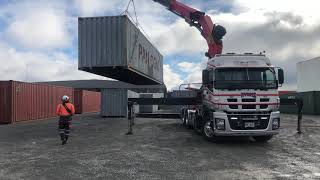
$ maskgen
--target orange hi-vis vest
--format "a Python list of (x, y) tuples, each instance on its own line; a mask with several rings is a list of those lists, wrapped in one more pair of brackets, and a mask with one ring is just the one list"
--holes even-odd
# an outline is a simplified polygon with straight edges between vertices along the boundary
[(74, 105), (70, 103), (66, 103), (66, 106), (69, 107), (67, 108), (71, 110), (71, 115), (65, 108), (62, 104), (59, 104), (57, 107), (57, 108), (56, 112), (58, 116), (69, 116), (75, 114), (75, 110)]

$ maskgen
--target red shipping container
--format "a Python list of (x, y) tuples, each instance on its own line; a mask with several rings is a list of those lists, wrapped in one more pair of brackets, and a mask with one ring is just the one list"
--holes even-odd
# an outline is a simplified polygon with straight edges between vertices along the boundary
[(59, 103), (61, 103), (61, 97), (64, 95), (69, 95), (72, 101), (73, 95), (73, 88), (55, 86), (42, 84), (28, 83), (13, 81), (0, 81), (0, 123), (11, 123), (39, 119), (43, 119), (47, 118), (56, 117), (56, 108)]
[(101, 93), (99, 92), (90, 91), (82, 90), (74, 90), (74, 99), (75, 109), (77, 114), (87, 113), (94, 112), (100, 112), (101, 104)]

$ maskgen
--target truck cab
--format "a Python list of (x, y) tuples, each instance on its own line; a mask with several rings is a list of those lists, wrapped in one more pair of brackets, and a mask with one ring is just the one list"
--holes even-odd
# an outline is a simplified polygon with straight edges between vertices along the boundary
[(283, 82), (283, 70), (273, 66), (268, 58), (263, 54), (255, 54), (247, 53), (245, 54), (225, 54), (217, 55), (209, 60), (206, 68), (203, 72), (202, 98), (203, 102), (202, 108), (200, 108), (199, 113), (203, 120), (202, 124), (203, 132), (205, 137), (210, 138), (217, 136), (252, 136), (258, 141), (268, 141), (274, 135), (279, 134), (280, 120), (280, 112), (278, 111), (280, 103), (278, 88)]

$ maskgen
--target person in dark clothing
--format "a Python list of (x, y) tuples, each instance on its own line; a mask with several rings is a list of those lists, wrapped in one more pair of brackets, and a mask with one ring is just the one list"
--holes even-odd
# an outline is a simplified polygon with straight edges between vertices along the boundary
[(59, 133), (61, 138), (62, 144), (63, 145), (67, 143), (70, 133), (70, 126), (72, 118), (72, 114), (73, 116), (75, 112), (74, 104), (70, 103), (70, 99), (68, 96), (64, 95), (62, 98), (62, 103), (57, 106), (57, 108), (56, 112), (59, 117)]

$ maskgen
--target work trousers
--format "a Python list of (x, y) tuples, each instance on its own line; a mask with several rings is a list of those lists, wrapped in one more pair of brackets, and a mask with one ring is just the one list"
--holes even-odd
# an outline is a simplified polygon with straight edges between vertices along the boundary
[(59, 133), (62, 141), (63, 141), (67, 140), (70, 134), (70, 128), (72, 117), (70, 116), (60, 116), (59, 123)]

